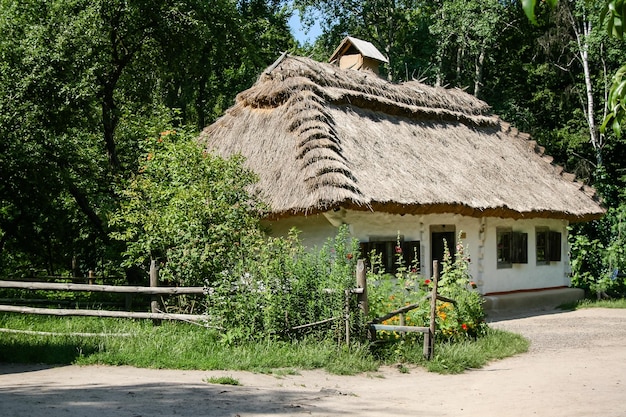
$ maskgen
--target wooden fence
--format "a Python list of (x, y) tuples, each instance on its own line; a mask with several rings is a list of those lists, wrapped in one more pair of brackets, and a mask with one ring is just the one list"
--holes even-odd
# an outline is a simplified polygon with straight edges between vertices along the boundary
[[(170, 296), (190, 294), (204, 294), (204, 287), (159, 287), (158, 268), (153, 260), (150, 267), (150, 287), (135, 286), (99, 285), (94, 283), (96, 278), (90, 273), (87, 284), (11, 281), (0, 280), (0, 288), (35, 290), (93, 292), (151, 295), (150, 312), (117, 311), (86, 309), (41, 308), (0, 304), (0, 312), (64, 316), (86, 316), (162, 320), (179, 320), (199, 323), (205, 321), (206, 317), (202, 315), (168, 313), (160, 309), (159, 296), (166, 295)], [(432, 359), (434, 350), (434, 341), (436, 317), (436, 304), (437, 300), (449, 302), (456, 304), (454, 300), (449, 299), (438, 294), (439, 268), (436, 260), (433, 264), (434, 275), (432, 279), (433, 285), (431, 292), (420, 302), (406, 306), (374, 319), (367, 324), (371, 338), (375, 339), (377, 331), (388, 331), (404, 333), (413, 332), (419, 332), (424, 334), (423, 354), (428, 359)], [(345, 290), (345, 305), (343, 318), (345, 322), (345, 338), (346, 344), (350, 345), (350, 321), (351, 315), (350, 302), (352, 297), (356, 295), (359, 308), (366, 318), (369, 311), (367, 288), (366, 269), (363, 259), (357, 262), (356, 288)], [(428, 327), (407, 326), (403, 324), (404, 314), (419, 307), (426, 299), (430, 299), (430, 319)], [(291, 330), (297, 330), (324, 324), (341, 319), (343, 317), (334, 317), (325, 320), (295, 327)], [(401, 318), (401, 325), (386, 325), (381, 323), (399, 314)]]
[[(168, 296), (204, 293), (204, 287), (159, 287), (158, 268), (154, 260), (150, 267), (150, 287), (88, 284), (33, 282), (0, 280), (0, 288), (55, 291), (92, 292), (151, 295), (150, 312), (117, 311), (86, 309), (39, 308), (11, 305), (0, 305), (0, 312), (65, 316), (84, 316), (166, 320), (178, 320), (196, 322), (204, 322), (205, 316), (201, 315), (169, 313), (160, 309), (159, 296)], [(90, 274), (87, 282), (95, 282), (96, 277)]]

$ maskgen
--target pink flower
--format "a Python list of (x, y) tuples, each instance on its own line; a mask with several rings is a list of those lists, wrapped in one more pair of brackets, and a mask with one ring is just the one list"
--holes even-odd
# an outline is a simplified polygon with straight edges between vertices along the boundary
[(395, 252), (399, 254), (400, 253), (402, 253), (402, 248), (400, 246), (396, 246), (395, 251)]

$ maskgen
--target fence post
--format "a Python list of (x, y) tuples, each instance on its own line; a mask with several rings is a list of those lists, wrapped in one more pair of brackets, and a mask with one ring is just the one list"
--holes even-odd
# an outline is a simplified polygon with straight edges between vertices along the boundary
[(88, 281), (89, 285), (94, 285), (95, 281), (95, 274), (93, 270), (89, 270), (88, 273)]
[(367, 291), (367, 279), (366, 272), (365, 263), (363, 259), (359, 259), (357, 262), (356, 278), (357, 282), (357, 288), (362, 288), (363, 292), (357, 295), (358, 304), (364, 316), (367, 316), (369, 312), (368, 298)]
[(344, 310), (345, 318), (344, 316), (345, 324), (345, 337), (346, 345), (349, 346), (350, 344), (350, 302), (351, 290), (346, 288), (345, 293), (345, 306), (344, 304), (345, 312)]
[[(159, 277), (158, 267), (155, 260), (151, 260), (149, 275), (150, 279), (150, 287), (158, 287), (158, 283)], [(158, 295), (154, 294), (151, 297), (151, 312), (154, 314), (159, 312), (159, 304)], [(160, 320), (156, 319), (152, 319), (154, 324), (160, 324)]]
[(438, 261), (434, 259), (433, 264), (433, 280), (432, 278), (433, 286), (430, 302), (430, 324), (428, 333), (425, 333), (424, 343), (423, 350), (423, 354), (426, 359), (431, 360), (434, 355), (434, 341), (436, 317), (436, 312), (437, 294), (439, 274)]

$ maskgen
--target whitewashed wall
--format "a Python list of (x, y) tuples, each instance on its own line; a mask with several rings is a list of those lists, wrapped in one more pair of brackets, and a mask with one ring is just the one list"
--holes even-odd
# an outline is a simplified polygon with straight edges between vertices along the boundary
[[(567, 222), (563, 220), (545, 219), (532, 219), (516, 220), (496, 218), (478, 218), (447, 214), (437, 214), (416, 216), (410, 215), (396, 215), (359, 211), (341, 211), (309, 216), (303, 216), (284, 219), (274, 222), (266, 222), (272, 236), (286, 235), (293, 226), (301, 231), (301, 238), (304, 245), (310, 248), (319, 247), (324, 244), (329, 237), (334, 237), (340, 224), (349, 224), (351, 235), (362, 241), (368, 241), (372, 237), (387, 237), (391, 240), (395, 240), (399, 233), (407, 241), (420, 240), (421, 268), (424, 275), (432, 276), (431, 233), (433, 229), (442, 230), (443, 225), (447, 231), (454, 230), (457, 237), (462, 233), (462, 241), (470, 258), (470, 272), (481, 293), (485, 294), (501, 292), (569, 286), (569, 263), (567, 241)], [(515, 232), (528, 233), (528, 264), (513, 264), (511, 268), (497, 269), (496, 228), (509, 226)], [(542, 265), (536, 265), (536, 227), (546, 227), (553, 231), (561, 232), (561, 261)]]

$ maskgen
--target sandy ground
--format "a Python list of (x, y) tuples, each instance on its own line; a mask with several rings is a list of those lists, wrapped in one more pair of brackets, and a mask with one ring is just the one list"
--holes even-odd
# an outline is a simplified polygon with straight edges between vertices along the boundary
[[(414, 368), (406, 375), (393, 368), (385, 368), (376, 373), (354, 376), (334, 376), (321, 371), (304, 371), (300, 374), (280, 377), (242, 372), (153, 370), (127, 367), (75, 366), (48, 367), (44, 366), (0, 364), (0, 417), (33, 416), (57, 417), (66, 416), (117, 417), (190, 416), (349, 416), (569, 416), (626, 416), (626, 310), (587, 309), (571, 312), (544, 312), (540, 315), (495, 320), (491, 326), (520, 332), (533, 342), (528, 353), (494, 362), (482, 369), (468, 371), (460, 375), (438, 375)], [(231, 376), (239, 380), (244, 386), (227, 386), (208, 384), (205, 379), (212, 376)]]

